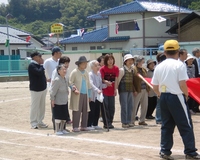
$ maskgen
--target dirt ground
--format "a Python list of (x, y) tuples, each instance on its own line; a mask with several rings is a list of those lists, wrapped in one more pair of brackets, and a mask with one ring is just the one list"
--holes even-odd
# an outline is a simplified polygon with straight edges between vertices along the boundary
[[(114, 122), (115, 129), (111, 130), (108, 132), (102, 128), (102, 130), (76, 133), (71, 132), (65, 136), (58, 136), (54, 135), (52, 127), (50, 106), (49, 99), (49, 94), (47, 94), (46, 101), (46, 113), (44, 123), (46, 123), (50, 126), (46, 129), (31, 129), (29, 121), (30, 99), (30, 94), (27, 81), (22, 82), (6, 82), (0, 83), (0, 156), (0, 160), (62, 160), (66, 159), (71, 160), (123, 160), (156, 160), (160, 159), (158, 153), (159, 153), (160, 133), (160, 125), (156, 125), (154, 120), (147, 120), (148, 126), (140, 126), (136, 125), (133, 129), (122, 129), (120, 121), (120, 109), (118, 95), (116, 98), (116, 110)], [(181, 138), (176, 128), (174, 135), (173, 157), (179, 160), (184, 159), (183, 146)], [(196, 140), (196, 147), (200, 149), (200, 114), (192, 115)], [(68, 125), (68, 129), (72, 130), (72, 126)], [(102, 126), (101, 121), (98, 125)]]

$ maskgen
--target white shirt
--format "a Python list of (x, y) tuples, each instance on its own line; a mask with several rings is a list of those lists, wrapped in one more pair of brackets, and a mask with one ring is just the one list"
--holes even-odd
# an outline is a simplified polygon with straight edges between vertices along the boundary
[(169, 58), (168, 58), (157, 66), (155, 69), (151, 84), (152, 83), (154, 85), (159, 85), (159, 91), (162, 92), (167, 92), (173, 94), (183, 94), (179, 86), (179, 81), (186, 80), (188, 79), (187, 71), (185, 65), (181, 62), (177, 60)]
[[(58, 65), (58, 61), (55, 61), (52, 57), (47, 59), (46, 59), (43, 66), (44, 67), (47, 78), (47, 79), (51, 79), (52, 75), (52, 74), (54, 70)], [(49, 88), (50, 84), (50, 83), (48, 82), (47, 84)]]

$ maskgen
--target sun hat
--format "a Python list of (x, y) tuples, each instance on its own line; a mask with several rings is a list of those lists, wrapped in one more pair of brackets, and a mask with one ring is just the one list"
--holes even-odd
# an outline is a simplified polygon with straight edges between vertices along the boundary
[(85, 62), (89, 62), (89, 60), (87, 60), (85, 56), (80, 56), (82, 57), (79, 57), (78, 61), (75, 62), (76, 65), (80, 65), (78, 64)]
[(149, 65), (149, 64), (154, 63), (156, 65), (157, 64), (155, 60), (151, 59), (147, 60), (147, 69)]
[(190, 60), (188, 59), (192, 59), (196, 58), (192, 55), (188, 53), (187, 55), (187, 59), (184, 61)]
[(129, 59), (133, 59), (134, 61), (134, 57), (130, 54), (126, 54), (124, 57), (124, 62)]
[(179, 44), (177, 40), (167, 40), (164, 44), (164, 51), (169, 51), (178, 50), (180, 48)]

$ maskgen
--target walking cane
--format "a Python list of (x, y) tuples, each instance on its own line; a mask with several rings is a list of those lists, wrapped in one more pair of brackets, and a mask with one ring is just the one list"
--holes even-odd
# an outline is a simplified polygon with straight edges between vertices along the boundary
[(102, 102), (104, 113), (106, 123), (107, 127), (107, 132), (109, 132), (108, 120), (107, 119), (105, 107), (104, 102)]

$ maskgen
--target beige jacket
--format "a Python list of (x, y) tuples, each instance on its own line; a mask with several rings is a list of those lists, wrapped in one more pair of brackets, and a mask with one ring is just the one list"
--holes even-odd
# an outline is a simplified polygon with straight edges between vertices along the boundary
[[(89, 75), (87, 71), (85, 69), (85, 73), (83, 73), (85, 74), (81, 73), (81, 71), (77, 68), (73, 70), (70, 75), (69, 80), (69, 85), (70, 87), (74, 85), (76, 86), (76, 87), (79, 91), (81, 90), (82, 80), (83, 76), (86, 80), (86, 83), (87, 93), (89, 88), (90, 90), (91, 88), (89, 79)], [(70, 99), (69, 108), (74, 111), (78, 111), (79, 109), (79, 103), (80, 95), (81, 94), (77, 95), (71, 90), (71, 95)], [(90, 111), (89, 104), (89, 98), (88, 100), (87, 110), (88, 112)], [(88, 93), (86, 94), (88, 95)]]

